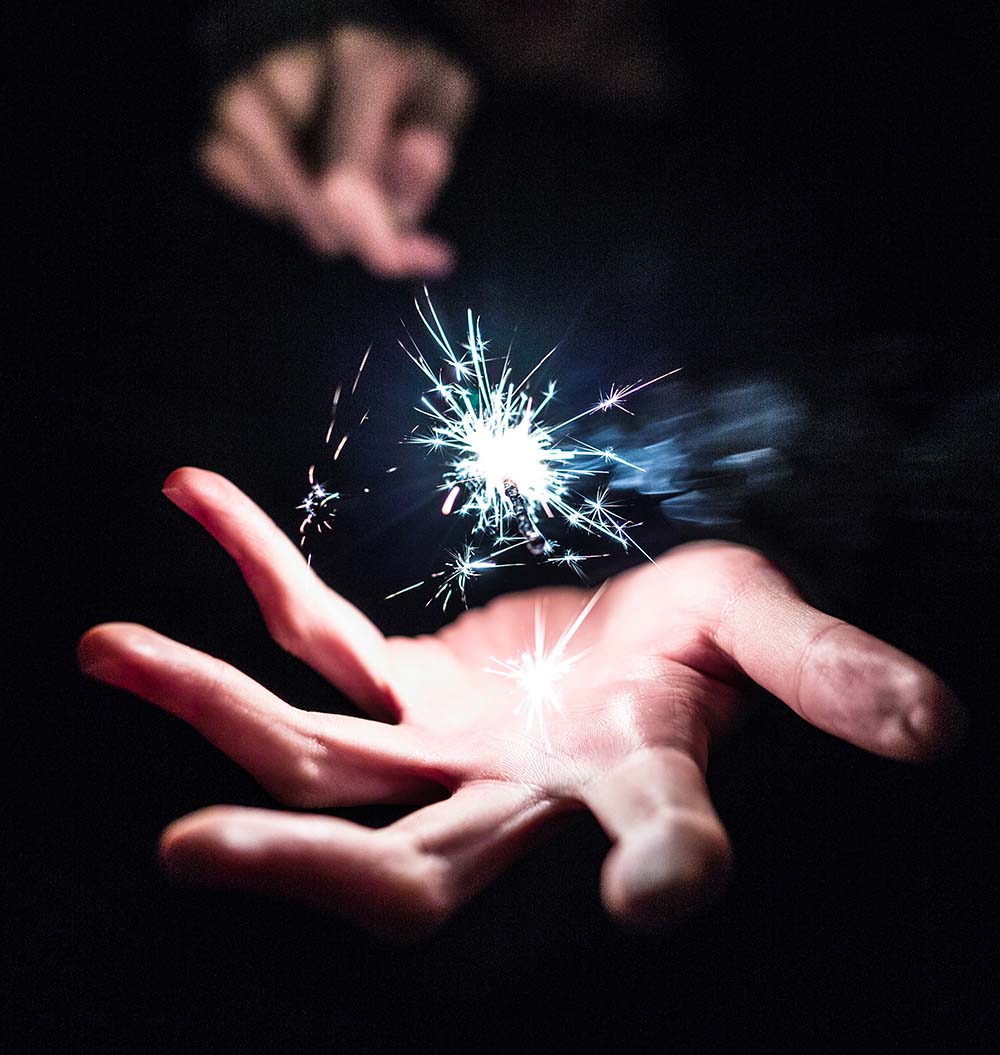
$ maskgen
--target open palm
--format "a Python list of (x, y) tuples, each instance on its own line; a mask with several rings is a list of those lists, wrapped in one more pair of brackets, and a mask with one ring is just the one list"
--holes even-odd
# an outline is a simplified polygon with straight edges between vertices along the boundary
[[(754, 550), (723, 543), (691, 544), (610, 581), (602, 591), (558, 587), (509, 595), (463, 615), (434, 636), (386, 639), (360, 612), (319, 581), (296, 548), (244, 494), (216, 474), (189, 468), (171, 474), (164, 492), (216, 537), (238, 563), (277, 642), (320, 672), (376, 721), (292, 708), (234, 668), (140, 626), (110, 623), (88, 631), (80, 645), (81, 665), (93, 676), (130, 690), (188, 721), (288, 805), (308, 809), (385, 802), (432, 803), (377, 831), (326, 815), (216, 806), (182, 818), (164, 832), (161, 852), (170, 871), (203, 881), (281, 892), (330, 906), (376, 931), (392, 935), (418, 934), (440, 924), (565, 811), (590, 808), (615, 843), (604, 866), (602, 889), (608, 911), (632, 922), (657, 923), (689, 911), (722, 885), (729, 867), (729, 843), (703, 781), (710, 741), (739, 719), (742, 686), (749, 676), (817, 727), (889, 757), (921, 760), (944, 748), (961, 727), (961, 708), (934, 673), (896, 649), (807, 605), (778, 570)], [(530, 669), (541, 656), (562, 664), (551, 684)]]

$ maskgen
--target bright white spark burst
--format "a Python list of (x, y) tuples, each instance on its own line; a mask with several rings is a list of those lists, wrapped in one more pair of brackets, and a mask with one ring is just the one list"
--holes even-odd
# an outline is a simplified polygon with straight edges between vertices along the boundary
[(516, 659), (507, 661), (489, 657), (498, 666), (484, 668), (488, 673), (513, 680), (519, 691), (520, 699), (514, 714), (526, 714), (526, 735), (531, 735), (537, 726), (546, 750), (551, 753), (552, 747), (546, 723), (546, 714), (550, 709), (561, 715), (565, 714), (561, 698), (560, 684), (576, 664), (588, 654), (590, 648), (567, 655), (569, 644), (606, 589), (606, 582), (592, 596), (576, 617), (564, 630), (551, 649), (546, 650), (546, 630), (543, 603), (538, 601), (535, 606), (534, 637), (533, 647), (525, 648)]
[[(443, 456), (447, 462), (440, 489), (446, 493), (442, 513), (473, 517), (473, 532), (491, 535), (499, 547), (520, 536), (531, 554), (551, 553), (557, 545), (546, 537), (539, 524), (557, 517), (588, 534), (604, 536), (625, 548), (635, 544), (627, 532), (632, 525), (607, 500), (607, 488), (589, 497), (580, 490), (593, 477), (606, 475), (611, 462), (632, 466), (609, 448), (599, 449), (565, 434), (570, 425), (594, 413), (626, 409), (624, 399), (680, 370), (672, 370), (653, 379), (611, 389), (592, 406), (557, 424), (548, 424), (544, 413), (556, 394), (556, 381), (549, 381), (537, 396), (528, 384), (555, 350), (548, 353), (516, 384), (509, 351), (503, 358), (489, 358), (478, 320), (467, 311), (467, 340), (457, 352), (451, 343), (424, 288), (429, 318), (416, 301), (417, 312), (440, 352), (444, 365), (435, 369), (411, 337), (412, 350), (399, 343), (431, 384), (416, 410), (430, 421), (425, 431), (416, 430), (409, 440)], [(463, 597), (470, 566), (475, 573), (489, 567), (501, 549), (474, 561), (469, 551), (453, 559), (448, 583), (454, 578)], [(586, 558), (568, 553), (558, 560), (579, 570), (579, 562)], [(444, 595), (446, 605), (452, 594), (442, 587), (435, 596)]]

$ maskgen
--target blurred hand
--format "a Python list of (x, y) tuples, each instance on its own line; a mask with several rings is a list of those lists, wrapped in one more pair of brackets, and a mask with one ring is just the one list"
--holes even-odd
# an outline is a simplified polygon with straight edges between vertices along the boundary
[(164, 489), (169, 498), (201, 523), (236, 559), (277, 642), (322, 673), (375, 720), (299, 710), (283, 702), (234, 668), (140, 626), (112, 623), (91, 629), (80, 642), (80, 662), (86, 673), (140, 695), (192, 724), (284, 802), (305, 809), (382, 802), (433, 802), (378, 831), (325, 815), (215, 805), (173, 823), (162, 836), (162, 857), (170, 873), (195, 881), (279, 892), (328, 906), (383, 934), (417, 935), (439, 924), (514, 859), (551, 820), (580, 807), (591, 809), (614, 843), (603, 869), (602, 897), (613, 916), (643, 925), (669, 921), (696, 907), (721, 887), (729, 868), (730, 842), (708, 796), (704, 774), (711, 739), (731, 727), (743, 711), (741, 688), (750, 677), (814, 725), (866, 749), (897, 759), (922, 760), (944, 748), (962, 729), (962, 710), (943, 683), (924, 666), (879, 640), (806, 604), (785, 577), (755, 551), (721, 542), (688, 545), (611, 581), (580, 626), (567, 653), (583, 653), (558, 685), (562, 705), (546, 715), (547, 740), (526, 726), (517, 684), (483, 669), (533, 650), (538, 616), (544, 617), (547, 647), (576, 620), (594, 591), (559, 587), (509, 595), (463, 615), (433, 636), (385, 639), (361, 613), (319, 581), (295, 547), (244, 494), (216, 474), (189, 468), (172, 473)]
[(470, 115), (476, 90), (470, 73), (425, 43), (391, 38), (367, 29), (344, 27), (325, 38), (277, 49), (223, 87), (214, 105), (214, 123), (199, 151), (199, 164), (212, 183), (237, 200), (273, 220), (292, 223), (316, 251), (332, 256), (353, 255), (372, 272), (384, 278), (440, 277), (452, 267), (451, 246), (420, 228), (451, 170), (456, 138)]

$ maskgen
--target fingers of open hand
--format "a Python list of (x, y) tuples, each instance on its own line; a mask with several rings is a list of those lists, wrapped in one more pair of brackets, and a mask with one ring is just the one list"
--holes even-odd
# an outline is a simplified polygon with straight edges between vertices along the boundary
[(602, 870), (602, 895), (608, 912), (627, 923), (642, 926), (655, 926), (670, 923), (701, 906), (721, 890), (729, 874), (731, 851), (728, 838), (711, 802), (700, 766), (690, 755), (672, 748), (649, 748), (638, 752), (589, 783), (583, 791), (583, 799), (615, 843)]
[(475, 98), (475, 85), (467, 72), (425, 48), (414, 56), (416, 86), (404, 121), (396, 130), (383, 161), (383, 179), (399, 222), (405, 226), (418, 224), (431, 209), (452, 168), (456, 140), (469, 118)]
[(415, 230), (432, 205), (451, 168), (454, 140), (471, 104), (471, 78), (426, 45), (401, 44), (371, 31), (348, 28), (337, 31), (330, 42), (331, 102), (326, 139), (327, 166), (321, 184), (324, 201), (345, 242), (370, 270), (386, 278), (443, 276), (452, 267), (452, 251), (443, 241)]
[(283, 217), (284, 209), (280, 197), (255, 165), (242, 144), (232, 139), (212, 134), (202, 145), (199, 151), (199, 161), (208, 179), (221, 190), (245, 206), (260, 213), (269, 220), (277, 221)]
[(297, 44), (270, 51), (259, 64), (255, 72), (258, 80), (270, 93), (288, 126), (295, 129), (303, 129), (316, 115), (325, 76), (323, 51), (319, 44), (312, 42), (301, 42)]
[(164, 494), (203, 526), (237, 562), (276, 641), (327, 678), (359, 706), (380, 717), (399, 717), (393, 696), (386, 685), (386, 642), (375, 626), (353, 606), (323, 584), (310, 569), (297, 548), (257, 506), (233, 484), (217, 474), (194, 468), (181, 468), (170, 475), (164, 485)]
[(231, 144), (243, 158), (244, 166), (252, 175), (257, 195), (271, 203), (272, 211), (287, 217), (300, 228), (306, 238), (319, 251), (333, 254), (342, 250), (336, 233), (324, 211), (322, 200), (298, 152), (295, 129), (290, 123), (281, 99), (261, 75), (247, 74), (236, 78), (223, 89), (215, 105), (215, 126), (202, 150), (201, 163), (209, 177), (213, 177), (212, 158), (218, 151), (217, 140)]
[(438, 926), (518, 855), (552, 811), (551, 803), (535, 799), (523, 788), (509, 785), (487, 784), (465, 787), (449, 799), (433, 804), (384, 829), (372, 830), (342, 819), (217, 806), (178, 820), (165, 831), (160, 852), (169, 873), (182, 880), (246, 888), (300, 898), (337, 911), (372, 930), (394, 938), (416, 938)]
[(140, 626), (129, 624), (106, 624), (89, 630), (79, 645), (81, 668), (93, 677), (132, 692), (184, 720), (251, 773), (261, 784), (285, 802), (306, 807), (361, 804), (377, 801), (424, 801), (435, 796), (437, 771), (425, 747), (416, 743), (406, 729), (363, 719), (303, 711), (286, 704), (250, 678), (229, 665)]
[(432, 206), (451, 169), (453, 154), (453, 144), (448, 136), (433, 127), (410, 124), (396, 135), (389, 149), (384, 167), (384, 177), (386, 189), (392, 201), (398, 221), (402, 226), (414, 226), (421, 222)]
[[(451, 269), (454, 255), (445, 241), (417, 229), (451, 170), (454, 140), (471, 109), (475, 89), (470, 75), (432, 48), (356, 27), (341, 27), (326, 44), (305, 43), (272, 51), (253, 69), (233, 79), (220, 92), (215, 107), (213, 127), (199, 151), (199, 161), (208, 178), (224, 192), (271, 219), (285, 218), (296, 225), (313, 248), (326, 255), (354, 254), (372, 272), (386, 278), (441, 277)], [(321, 118), (324, 162), (319, 178), (309, 170), (300, 152), (301, 134), (310, 122)]]
[(921, 663), (875, 637), (809, 606), (774, 568), (762, 564), (734, 590), (714, 631), (714, 642), (741, 670), (815, 726), (868, 750), (893, 758), (914, 761), (929, 759), (953, 746), (964, 729), (964, 710), (941, 679)]
[(401, 41), (381, 33), (357, 27), (342, 27), (333, 33), (327, 46), (332, 91), (336, 105), (331, 108), (326, 133), (326, 151), (330, 160), (347, 156), (363, 168), (373, 171), (383, 157), (383, 147), (400, 127), (410, 123), (439, 130), (452, 142), (469, 119), (475, 99), (475, 82), (466, 70), (429, 45), (412, 41)]
[(387, 279), (403, 279), (411, 277), (443, 277), (453, 266), (453, 254), (449, 245), (438, 237), (400, 225), (382, 183), (348, 160), (333, 165), (323, 177), (320, 187), (324, 208), (343, 243), (374, 274)]

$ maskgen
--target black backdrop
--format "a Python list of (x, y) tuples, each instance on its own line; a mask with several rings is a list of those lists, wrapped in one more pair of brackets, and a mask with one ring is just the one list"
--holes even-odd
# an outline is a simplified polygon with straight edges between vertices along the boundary
[[(949, 679), (975, 716), (968, 746), (949, 763), (919, 770), (872, 758), (810, 730), (769, 700), (713, 758), (709, 783), (737, 850), (733, 889), (713, 911), (669, 935), (636, 938), (602, 917), (596, 879), (607, 841), (583, 816), (477, 899), (437, 936), (413, 948), (388, 947), (309, 909), (245, 896), (171, 889), (156, 870), (155, 838), (169, 820), (211, 802), (273, 804), (241, 771), (178, 722), (75, 673), (72, 647), (85, 627), (105, 619), (136, 619), (229, 660), (302, 706), (340, 707), (323, 684), (270, 644), (235, 570), (157, 491), (175, 465), (197, 464), (229, 474), (290, 531), (334, 383), (375, 342), (374, 394), (394, 398), (398, 319), (412, 320), (412, 288), (378, 283), (350, 265), (327, 263), (210, 193), (189, 164), (202, 99), (187, 42), (188, 9), (46, 11), (23, 35), (14, 99), (23, 119), (13, 153), (26, 178), (10, 203), (10, 227), (30, 282), (15, 290), (8, 386), (7, 703), (4, 711), (13, 932), (4, 949), (14, 1000), (3, 1026), (26, 1051), (541, 1050), (591, 1042), (629, 1050), (732, 1051), (974, 1050), (988, 1041), (997, 946), (995, 762), (997, 433), (996, 300), (996, 14), (984, 5), (818, 12), (754, 4), (710, 17), (678, 7), (675, 30), (687, 85), (660, 120), (627, 119), (545, 95), (485, 89), (480, 112), (435, 223), (456, 240), (462, 263), (434, 295), (453, 319), (469, 304), (532, 348), (568, 336), (564, 376), (581, 386), (678, 362), (702, 391), (749, 376), (777, 378), (809, 407), (809, 426), (790, 451), (793, 473), (726, 532), (762, 547), (795, 574), (812, 600), (918, 655)], [(435, 543), (420, 512), (400, 520), (380, 505), (365, 529), (318, 556), (321, 572), (389, 629), (410, 630), (428, 616), (379, 601)], [(663, 523), (660, 546), (698, 532)], [(355, 809), (346, 815), (380, 825), (392, 812)], [(372, 440), (390, 443), (392, 420)]]

